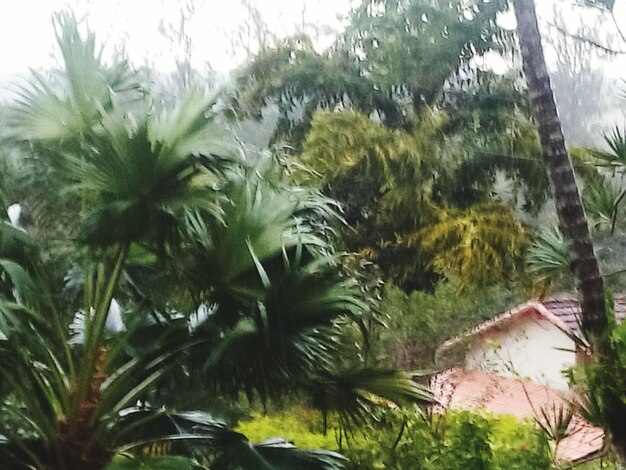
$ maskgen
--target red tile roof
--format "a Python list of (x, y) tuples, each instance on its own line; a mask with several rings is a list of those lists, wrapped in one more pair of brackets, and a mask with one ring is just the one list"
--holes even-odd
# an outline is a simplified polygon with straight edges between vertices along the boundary
[[(552, 323), (573, 339), (582, 344), (586, 344), (580, 326), (580, 316), (581, 312), (580, 303), (574, 295), (568, 294), (563, 294), (543, 300), (533, 299), (526, 302), (477, 326), (469, 332), (446, 341), (438, 349), (437, 356), (458, 344), (464, 339), (479, 334), (487, 334), (490, 330), (495, 329), (507, 322), (515, 320), (527, 315), (539, 315)], [(620, 321), (626, 319), (626, 295), (618, 294), (615, 298), (615, 316)]]
[[(520, 419), (540, 419), (542, 409), (547, 411), (567, 407), (574, 396), (567, 397), (545, 386), (477, 371), (455, 368), (436, 375), (431, 381), (431, 386), (440, 411), (447, 408), (466, 409), (483, 409), (495, 414), (511, 415)], [(572, 420), (568, 429), (569, 434), (560, 444), (557, 454), (557, 460), (563, 462), (574, 462), (589, 458), (602, 450), (604, 443), (604, 430), (590, 424), (579, 415), (575, 415)]]
[[(565, 294), (549, 298), (541, 302), (547, 310), (562, 321), (576, 337), (581, 338), (583, 337), (580, 327), (580, 320), (581, 310), (579, 300), (573, 295), (569, 295)], [(620, 321), (626, 319), (626, 296), (622, 294), (618, 294), (614, 296), (614, 311), (616, 318)]]

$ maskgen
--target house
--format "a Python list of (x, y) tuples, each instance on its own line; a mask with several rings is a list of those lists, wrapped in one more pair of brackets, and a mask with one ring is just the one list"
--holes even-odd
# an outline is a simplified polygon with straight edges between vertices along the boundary
[[(432, 378), (431, 384), (438, 406), (445, 408), (483, 409), (495, 414), (504, 414), (539, 420), (570, 407), (578, 399), (570, 390), (563, 372), (587, 360), (589, 348), (580, 328), (580, 304), (573, 295), (560, 295), (544, 300), (530, 300), (442, 344), (437, 351), (436, 360), (441, 369), (448, 369)], [(568, 428), (568, 435), (557, 448), (557, 460), (575, 462), (586, 460), (602, 451), (604, 444), (604, 430), (588, 423), (581, 416), (574, 414)], [(626, 319), (626, 296), (615, 296), (615, 315), (618, 320)]]
[[(519, 377), (563, 391), (567, 391), (569, 387), (563, 371), (585, 361), (588, 353), (588, 347), (580, 328), (580, 306), (578, 300), (570, 295), (561, 295), (545, 300), (531, 300), (512, 309), (478, 326), (469, 332), (451, 339), (441, 345), (436, 354), (436, 361), (443, 367), (462, 362), (466, 369), (483, 371), (506, 377)], [(626, 319), (626, 296), (620, 295), (615, 297), (615, 314), (618, 320)]]

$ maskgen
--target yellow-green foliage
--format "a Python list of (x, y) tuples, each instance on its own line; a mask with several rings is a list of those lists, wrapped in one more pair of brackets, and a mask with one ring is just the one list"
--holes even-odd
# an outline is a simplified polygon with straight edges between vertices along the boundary
[(252, 419), (247, 421), (243, 421), (238, 424), (236, 430), (247, 436), (252, 442), (264, 440), (271, 436), (282, 436), (287, 438), (297, 446), (301, 448), (321, 448), (335, 450), (339, 448), (335, 434), (331, 431), (324, 435), (323, 430), (323, 419), (319, 412), (302, 408), (291, 409), (288, 413), (268, 415), (253, 414)]
[(426, 227), (411, 238), (410, 242), (421, 246), (433, 254), (432, 265), (435, 271), (457, 281), (460, 287), (483, 285), (496, 282), (514, 273), (522, 259), (528, 240), (523, 228), (509, 208), (496, 204), (471, 207), (466, 210), (438, 210), (438, 221)]
[(576, 470), (617, 470), (623, 467), (618, 467), (618, 465), (614, 459), (610, 458), (603, 458), (601, 457), (590, 462), (586, 463), (573, 467)]
[(178, 456), (167, 456), (153, 457), (149, 456), (141, 458), (130, 458), (122, 456), (116, 456), (113, 460), (106, 468), (106, 470), (191, 470), (195, 468), (191, 459)]
[(460, 287), (483, 285), (513, 279), (528, 241), (525, 232), (508, 207), (493, 203), (472, 206), (468, 209), (455, 209), (442, 195), (443, 187), (452, 183), (451, 175), (458, 164), (457, 160), (463, 153), (455, 139), (444, 138), (442, 130), (448, 119), (443, 112), (426, 107), (415, 120), (411, 130), (391, 129), (373, 121), (369, 116), (351, 110), (338, 112), (320, 111), (315, 113), (300, 156), (300, 161), (316, 173), (316, 184), (326, 184), (356, 213), (357, 243), (349, 247), (376, 262), (398, 283), (412, 277), (419, 283), (423, 280), (410, 269), (437, 274), (459, 282)]
[(388, 469), (393, 470), (421, 469), (426, 470), (538, 470), (550, 468), (548, 444), (542, 434), (532, 423), (520, 421), (512, 417), (498, 417), (468, 412), (452, 412), (427, 418), (415, 411), (387, 410), (377, 415), (377, 420), (354, 434), (340, 436), (334, 421), (330, 420), (327, 436), (323, 434), (323, 423), (320, 415), (309, 410), (298, 409), (272, 416), (256, 417), (249, 421), (241, 423), (237, 429), (252, 439), (264, 439), (269, 435), (285, 435), (300, 447), (325, 448), (341, 452), (350, 459), (349, 469), (360, 470)]
[(443, 113), (430, 110), (425, 111), (412, 132), (389, 128), (375, 122), (366, 115), (351, 110), (339, 112), (318, 111), (314, 115), (309, 132), (303, 145), (301, 160), (307, 167), (319, 173), (322, 179), (326, 181), (360, 164), (366, 174), (379, 177), (384, 189), (401, 186), (403, 182), (409, 182), (414, 189), (420, 189), (420, 180), (429, 178), (428, 167), (432, 167), (437, 151), (438, 140), (437, 135), (445, 120)]
[[(525, 299), (521, 292), (513, 291), (501, 285), (463, 291), (459, 291), (457, 286), (449, 282), (439, 282), (432, 293), (415, 291), (409, 294), (390, 283), (385, 284), (381, 305), (382, 313), (388, 328), (380, 328), (378, 337), (374, 331), (374, 338), (379, 338), (375, 343), (376, 355), (384, 358), (396, 367), (406, 370), (428, 370), (436, 367), (434, 355), (437, 349), (443, 341), (469, 330), (481, 323), (507, 310)], [(455, 357), (448, 354), (445, 359), (452, 365), (458, 364), (455, 360), (462, 361), (462, 357)]]

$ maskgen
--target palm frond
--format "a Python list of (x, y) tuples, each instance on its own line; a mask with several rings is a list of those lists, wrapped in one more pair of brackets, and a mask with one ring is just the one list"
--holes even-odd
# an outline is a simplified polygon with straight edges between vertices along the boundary
[(416, 382), (413, 373), (357, 367), (352, 369), (333, 374), (323, 374), (316, 381), (313, 405), (325, 413), (337, 413), (344, 428), (350, 430), (363, 424), (370, 418), (375, 407), (382, 405), (391, 406), (413, 403), (425, 405), (431, 403), (433, 399), (432, 394), (427, 387)]
[[(189, 237), (195, 241), (197, 250), (193, 257), (198, 263), (189, 271), (196, 274), (196, 279), (189, 279), (193, 282), (236, 292), (238, 288), (237, 279), (246, 274), (256, 272), (255, 257), (263, 263), (271, 258), (280, 257), (299, 246), (296, 251), (329, 251), (329, 243), (323, 238), (325, 218), (333, 217), (333, 210), (329, 201), (317, 193), (270, 182), (252, 168), (242, 170), (231, 175), (222, 191), (226, 198), (221, 204), (219, 219), (205, 217), (201, 214), (191, 214), (188, 218)], [(317, 221), (320, 225), (311, 225)]]
[(623, 172), (626, 165), (626, 130), (616, 126), (611, 131), (611, 132), (604, 135), (604, 140), (611, 151), (597, 150), (592, 152), (595, 157), (599, 159), (600, 163), (611, 167), (616, 170)]
[[(60, 417), (67, 415), (70, 403), (69, 378), (66, 368), (57, 358), (53, 349), (35, 328), (19, 330), (19, 334), (9, 335), (8, 340), (0, 342), (0, 370), (4, 380), (11, 388), (19, 401), (13, 405), (13, 410), (23, 424), (23, 430), (41, 442), (50, 443), (55, 441)], [(14, 442), (19, 445), (22, 440), (18, 438)]]
[[(249, 392), (256, 391), (264, 398), (276, 398), (290, 390), (297, 389), (302, 381), (311, 371), (332, 368), (340, 344), (336, 338), (340, 335), (338, 319), (350, 319), (359, 322), (362, 316), (366, 315), (370, 306), (363, 301), (357, 285), (347, 281), (343, 282), (335, 277), (333, 258), (308, 262), (291, 260), (282, 272), (272, 272), (265, 286), (261, 280), (257, 281), (257, 291), (246, 291), (246, 297), (256, 295), (257, 303), (238, 319), (233, 327), (228, 329), (221, 340), (206, 357), (204, 366), (207, 379), (226, 392), (234, 394), (243, 389)], [(233, 304), (218, 304), (217, 310), (208, 322), (231, 322), (238, 310)], [(204, 334), (201, 328), (197, 334)]]
[(202, 461), (206, 459), (218, 468), (233, 469), (242, 468), (254, 470), (284, 470), (294, 468), (303, 468), (309, 470), (341, 470), (346, 459), (332, 451), (312, 450), (301, 450), (282, 438), (274, 438), (258, 443), (251, 443), (241, 434), (231, 430), (222, 422), (205, 413), (197, 411), (180, 413), (168, 413), (158, 410), (127, 410), (121, 417), (118, 426), (133, 428), (132, 434), (142, 438), (126, 443), (118, 442), (119, 452), (126, 452), (135, 449), (140, 449), (153, 442), (171, 443), (170, 453), (193, 456)]
[(289, 470), (295, 468), (300, 468), (306, 470), (339, 470), (343, 469), (347, 459), (339, 454), (328, 450), (300, 449), (283, 438), (271, 438), (261, 442), (244, 445), (223, 456), (219, 461), (219, 465), (226, 465), (226, 468), (242, 468), (254, 470)]
[(24, 448), (16, 444), (6, 437), (0, 434), (0, 462), (7, 468), (18, 470), (29, 470), (33, 468), (28, 462), (41, 463), (37, 458), (36, 453), (25, 451)]
[(199, 150), (211, 150), (211, 145), (198, 143), (205, 142), (210, 125), (210, 119), (206, 116), (210, 102), (195, 95), (194, 104), (195, 120), (193, 125), (183, 121), (181, 125), (188, 124), (187, 128), (175, 129), (170, 119), (156, 118), (146, 112), (135, 115), (113, 112), (103, 117), (101, 131), (93, 134), (81, 144), (81, 153), (63, 152), (56, 162), (61, 177), (67, 181), (67, 190), (90, 202), (80, 235), (82, 239), (97, 245), (108, 245), (118, 241), (138, 240), (146, 237), (158, 240), (171, 239), (177, 230), (177, 214), (182, 215), (182, 209), (202, 208), (209, 211), (215, 209), (213, 187), (217, 180), (200, 160)]
[(25, 231), (13, 226), (7, 221), (0, 221), (0, 258), (11, 260), (27, 268), (32, 266), (36, 251), (36, 249), (33, 242)]
[(80, 202), (85, 217), (78, 237), (94, 245), (110, 245), (116, 242), (127, 242), (147, 237), (160, 242), (171, 238), (177, 229), (176, 214), (180, 214), (183, 208), (201, 207), (210, 210), (215, 208), (211, 198), (217, 181), (215, 175), (224, 160), (239, 159), (235, 146), (226, 144), (228, 134), (212, 121), (214, 98), (194, 90), (175, 109), (168, 109), (160, 103), (151, 103), (145, 98), (129, 108), (119, 96), (136, 88), (136, 78), (121, 61), (107, 67), (101, 60), (102, 51), (97, 51), (93, 34), (88, 32), (85, 38), (78, 33), (78, 21), (70, 15), (59, 15), (56, 20), (58, 42), (65, 62), (64, 81), (55, 87), (49, 85), (43, 77), (35, 76), (31, 89), (25, 91), (15, 110), (12, 129), (21, 140), (33, 143), (42, 162), (55, 170), (51, 173), (65, 189), (65, 197), (75, 196)]
[(615, 231), (621, 203), (626, 195), (626, 191), (620, 190), (608, 181), (602, 184), (585, 187), (583, 194), (583, 200), (586, 211), (590, 214), (593, 219), (593, 226), (597, 229), (608, 229), (612, 235)]
[(536, 283), (554, 283), (567, 276), (570, 271), (570, 256), (568, 247), (563, 236), (558, 227), (543, 230), (539, 233), (536, 240), (531, 245), (528, 251), (526, 260), (529, 272)]
[(58, 83), (50, 85), (47, 78), (39, 74), (34, 74), (29, 86), (22, 89), (12, 121), (13, 134), (19, 138), (39, 142), (51, 142), (67, 144), (75, 143), (77, 138), (97, 124), (103, 113), (110, 109), (120, 94), (137, 89), (139, 85), (130, 70), (124, 62), (118, 62), (113, 66), (107, 66), (102, 61), (102, 51), (96, 49), (95, 36), (90, 31), (85, 38), (78, 31), (79, 24), (76, 18), (70, 14), (62, 13), (55, 16), (55, 27), (58, 44), (63, 56), (65, 68)]

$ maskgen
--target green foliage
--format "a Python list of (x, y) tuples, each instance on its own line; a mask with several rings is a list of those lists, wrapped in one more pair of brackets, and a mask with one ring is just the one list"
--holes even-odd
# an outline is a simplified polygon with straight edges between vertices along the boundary
[(527, 243), (526, 235), (520, 223), (506, 207), (495, 205), (489, 206), (478, 206), (462, 211), (438, 211), (437, 221), (425, 227), (409, 241), (413, 244), (420, 243), (425, 250), (433, 253), (432, 264), (435, 271), (456, 282), (460, 289), (472, 286), (482, 286), (513, 277), (520, 268), (523, 253)]
[(367, 470), (383, 468), (403, 470), (413, 468), (438, 470), (442, 469), (505, 470), (550, 469), (548, 444), (532, 423), (521, 422), (511, 417), (496, 417), (467, 412), (449, 412), (443, 416), (435, 415), (426, 418), (420, 412), (412, 411), (403, 412), (388, 410), (379, 413), (376, 420), (361, 432), (346, 435), (340, 432), (335, 423), (329, 421), (330, 432), (324, 435), (321, 417), (300, 408), (271, 416), (257, 417), (239, 424), (238, 429), (251, 436), (262, 435), (273, 430), (288, 433), (291, 428), (298, 431), (290, 433), (299, 437), (295, 444), (312, 443), (322, 443), (328, 448), (341, 449), (350, 460), (349, 469)]
[(592, 228), (598, 231), (607, 230), (611, 233), (614, 233), (620, 209), (620, 204), (626, 193), (626, 192), (618, 190), (610, 180), (599, 184), (586, 186), (583, 192), (583, 201), (586, 212), (589, 214), (592, 224)]
[(123, 457), (116, 458), (105, 470), (193, 470), (195, 467), (190, 459), (182, 457), (170, 456), (164, 457), (150, 457), (135, 459), (131, 459)]
[[(429, 422), (405, 414), (401, 419), (390, 420), (383, 418), (379, 432), (374, 438), (381, 446), (381, 451), (375, 452), (367, 451), (372, 447), (354, 445), (354, 449), (346, 452), (354, 468), (370, 468), (405, 469), (417, 464), (419, 468), (436, 470), (444, 468), (454, 470), (470, 469), (474, 470), (537, 469), (550, 469), (547, 442), (531, 423), (524, 423), (509, 417), (492, 417), (469, 412), (448, 412), (445, 416), (431, 416)], [(402, 435), (397, 432), (404, 422), (406, 427)]]
[(616, 126), (612, 131), (612, 132), (605, 136), (605, 140), (611, 151), (610, 153), (598, 153), (599, 156), (614, 165), (618, 165), (623, 167), (626, 163), (626, 130)]
[(304, 141), (300, 160), (309, 168), (317, 172), (324, 182), (328, 183), (340, 175), (359, 165), (362, 177), (377, 180), (381, 194), (387, 188), (397, 186), (400, 178), (410, 179), (416, 187), (416, 192), (420, 190), (425, 181), (430, 175), (424, 167), (433, 167), (432, 159), (437, 151), (437, 131), (441, 126), (443, 116), (435, 111), (424, 112), (424, 119), (420, 121), (420, 127), (411, 133), (405, 131), (390, 129), (374, 122), (366, 115), (352, 111), (342, 112), (315, 112), (311, 124), (311, 130)]
[(350, 107), (366, 114), (376, 113), (390, 127), (406, 127), (425, 105), (434, 105), (441, 96), (443, 85), (464, 67), (468, 72), (471, 58), (491, 50), (500, 49), (507, 41), (507, 35), (495, 24), (496, 14), (507, 6), (505, 2), (472, 1), (434, 2), (422, 0), (383, 2), (375, 0), (365, 2), (353, 12), (351, 24), (343, 36), (325, 53), (316, 53), (309, 39), (304, 37), (291, 38), (274, 48), (265, 49), (248, 65), (240, 71), (233, 103), (234, 111), (260, 118), (264, 107), (270, 104), (278, 105), (280, 117), (276, 136), (287, 137), (297, 148), (305, 134), (314, 111), (319, 108), (330, 109)]
[[(432, 210), (425, 202), (431, 194), (436, 171), (441, 165), (435, 164), (441, 141), (437, 133), (445, 118), (441, 113), (425, 109), (421, 122), (410, 132), (390, 129), (374, 122), (365, 115), (349, 111), (335, 113), (319, 112), (315, 114), (311, 129), (305, 140), (300, 160), (320, 174), (309, 183), (323, 187), (326, 193), (342, 202), (345, 220), (357, 230), (342, 230), (342, 236), (349, 250), (361, 252), (369, 259), (377, 262), (386, 275), (401, 283), (412, 285), (428, 285), (428, 272), (424, 262), (419, 260), (419, 250), (408, 247), (401, 235), (414, 232), (429, 217)], [(360, 181), (355, 188), (354, 180)]]
[(504, 176), (511, 184), (511, 194), (498, 196), (507, 198), (528, 213), (537, 214), (550, 195), (549, 185), (540, 151), (537, 131), (522, 102), (518, 105), (516, 96), (520, 94), (516, 89), (503, 78), (489, 78), (468, 89), (455, 94), (445, 105), (451, 124), (444, 130), (451, 140), (458, 140), (456, 152), (458, 153), (448, 181), (444, 180), (439, 189), (446, 199), (451, 201), (458, 207), (465, 208), (492, 200), (491, 193), (499, 176)]
[(277, 105), (280, 116), (275, 139), (286, 139), (298, 158), (317, 173), (298, 176), (342, 203), (346, 220), (355, 230), (340, 233), (348, 251), (358, 252), (381, 268), (383, 276), (406, 289), (430, 289), (441, 276), (460, 277), (463, 284), (491, 282), (497, 278), (513, 279), (525, 236), (512, 222), (507, 212), (497, 222), (498, 227), (511, 229), (507, 235), (485, 242), (486, 251), (475, 250), (477, 259), (483, 255), (499, 267), (492, 275), (477, 272), (476, 264), (466, 256), (461, 268), (451, 268), (458, 260), (433, 260), (439, 254), (415, 242), (415, 235), (438, 222), (438, 216), (450, 210), (450, 218), (460, 219), (454, 208), (471, 210), (472, 205), (494, 203), (493, 188), (501, 173), (514, 181), (511, 203), (537, 212), (549, 193), (535, 129), (528, 117), (527, 102), (515, 76), (499, 77), (469, 65), (476, 56), (511, 46), (511, 36), (496, 25), (497, 14), (506, 8), (506, 1), (436, 1), (414, 0), (387, 2), (370, 0), (355, 9), (345, 33), (327, 52), (316, 53), (307, 37), (292, 38), (274, 48), (265, 48), (240, 73), (232, 104), (235, 111), (261, 120), (265, 106)]
[[(621, 281), (612, 275), (621, 273), (623, 218), (623, 202), (626, 195), (624, 184), (624, 162), (626, 162), (626, 148), (624, 132), (616, 127), (612, 132), (604, 136), (610, 151), (578, 148), (570, 149), (570, 155), (579, 183), (583, 188), (583, 203), (591, 225), (594, 230), (594, 241), (599, 262), (606, 277), (605, 282), (610, 283), (613, 288), (622, 289)], [(537, 233), (526, 256), (529, 276), (542, 296), (552, 289), (572, 289), (573, 281), (569, 266), (569, 252), (562, 235), (557, 228), (548, 229), (544, 228)]]
[[(61, 253), (71, 271), (47, 270), (47, 260), (60, 256), (54, 243), (39, 248), (29, 235), (37, 219), (18, 229), (0, 221), (0, 368), (3, 408), (12, 418), (0, 421), (0, 460), (13, 468), (68, 470), (102, 470), (113, 460), (123, 468), (188, 466), (187, 456), (214, 468), (339, 470), (346, 459), (331, 451), (298, 449), (281, 437), (253, 443), (203, 410), (171, 412), (182, 400), (200, 394), (190, 404), (195, 407), (204, 399), (237, 401), (242, 393), (250, 400), (281, 402), (289, 396), (309, 397), (326, 412), (336, 413), (345, 422), (362, 422), (380, 403), (430, 401), (430, 393), (405, 373), (366, 367), (356, 352), (346, 356), (342, 335), (350, 324), (364, 336), (371, 303), (357, 281), (343, 272), (330, 240), (330, 226), (336, 224), (335, 204), (317, 192), (292, 185), (279, 163), (265, 154), (243, 157), (212, 118), (213, 99), (195, 91), (174, 107), (166, 106), (148, 93), (135, 95), (128, 103), (119, 103), (115, 85), (136, 78), (124, 64), (102, 65), (92, 34), (82, 38), (73, 16), (58, 17), (58, 39), (67, 65), (63, 82), (49, 86), (38, 76), (13, 113), (13, 133), (37, 164), (45, 168), (41, 180), (53, 180), (51, 199), (69, 196), (71, 214), (57, 234), (72, 248)], [(114, 300), (123, 312), (120, 329), (107, 326), (115, 313)], [(67, 127), (55, 125), (58, 115), (68, 118)], [(168, 455), (156, 458), (156, 447)]]
[[(402, 368), (412, 370), (430, 368), (434, 367), (435, 355), (436, 350), (443, 341), (470, 329), (482, 322), (503, 312), (523, 299), (522, 293), (509, 290), (501, 285), (461, 292), (454, 284), (447, 282), (440, 282), (432, 293), (414, 291), (408, 295), (398, 288), (390, 284), (386, 285), (381, 306), (388, 328), (376, 330), (372, 341), (376, 346), (376, 353)], [(454, 357), (439, 358), (447, 363), (454, 363)]]
[[(438, 209), (434, 201), (444, 206), (454, 205), (460, 193), (446, 190), (447, 185), (454, 186), (456, 174), (468, 177), (469, 166), (455, 160), (455, 144), (448, 141), (440, 134), (447, 118), (442, 112), (425, 108), (411, 131), (392, 130), (374, 122), (366, 116), (352, 111), (316, 113), (299, 159), (317, 172), (317, 176), (304, 175), (313, 184), (322, 185), (326, 192), (344, 203), (345, 218), (356, 230), (343, 232), (349, 250), (358, 252), (381, 267), (385, 277), (407, 288), (430, 288), (438, 275), (456, 280), (461, 287), (482, 285), (498, 280), (515, 278), (526, 241), (524, 230), (506, 207), (498, 205), (477, 206), (464, 211)], [(492, 162), (482, 161), (490, 170), (480, 163), (475, 169), (478, 174), (490, 173), (500, 167)], [(355, 188), (355, 179), (361, 183)]]
[[(623, 453), (622, 440), (624, 436), (622, 416), (626, 413), (626, 404), (624, 400), (624, 391), (626, 387), (626, 323), (622, 322), (618, 324), (615, 321), (613, 300), (609, 291), (606, 297), (609, 326), (604, 336), (598, 338), (602, 349), (602, 353), (595, 352), (594, 361), (574, 369), (570, 373), (570, 381), (583, 398), (579, 406), (580, 413), (587, 421), (604, 428), (617, 453), (621, 457)], [(612, 464), (605, 467), (600, 465), (596, 468), (611, 468)]]
[(497, 26), (495, 20), (496, 14), (507, 6), (502, 2), (423, 1), (417, 0), (384, 2), (379, 0), (368, 0), (354, 11), (353, 21), (347, 31), (346, 40), (350, 51), (360, 51), (364, 68), (373, 81), (382, 89), (409, 99), (416, 111), (424, 104), (432, 105), (445, 82), (466, 66), (472, 58), (491, 50), (499, 50), (506, 42), (506, 33)]
[(248, 436), (253, 440), (258, 440), (270, 435), (288, 435), (291, 441), (299, 447), (310, 448), (338, 449), (337, 439), (333, 431), (324, 433), (324, 421), (322, 415), (317, 411), (305, 408), (295, 408), (288, 411), (275, 414), (252, 414), (249, 419), (240, 421), (237, 425), (236, 430)]
[(570, 256), (569, 249), (560, 230), (556, 227), (541, 230), (531, 245), (526, 256), (527, 264), (527, 270), (532, 280), (538, 287), (544, 291), (548, 290), (551, 286), (557, 284), (564, 279), (569, 279), (570, 269)]
[(619, 465), (617, 462), (617, 460), (609, 456), (610, 457), (600, 457), (590, 462), (587, 462), (576, 466), (574, 470), (619, 470)]
[(604, 230), (614, 234), (623, 213), (622, 203), (626, 194), (623, 181), (626, 162), (626, 133), (616, 126), (611, 133), (605, 135), (605, 140), (610, 151), (599, 150), (577, 151), (574, 155), (574, 161), (578, 162), (577, 169), (585, 181), (585, 187), (583, 193), (585, 208), (590, 215), (594, 228), (599, 231)]
[[(279, 112), (279, 119), (274, 139), (281, 137), (289, 137), (292, 142), (300, 142), (306, 133), (312, 114), (319, 108), (331, 109), (342, 103), (352, 102), (354, 107), (368, 113), (377, 109), (383, 110), (388, 115), (393, 113), (398, 114), (395, 103), (363, 76), (357, 61), (352, 58), (345, 60), (345, 54), (319, 54), (314, 50), (311, 40), (307, 37), (297, 36), (286, 40), (275, 48), (262, 50), (252, 63), (240, 70), (231, 104), (236, 114), (261, 119), (266, 105), (277, 104)], [(300, 111), (305, 119), (302, 123), (293, 117)]]

